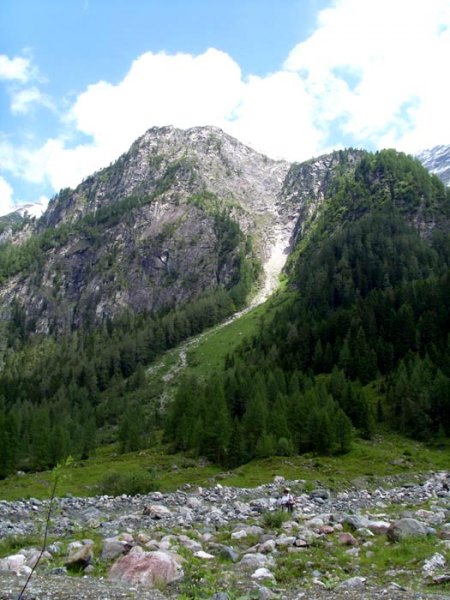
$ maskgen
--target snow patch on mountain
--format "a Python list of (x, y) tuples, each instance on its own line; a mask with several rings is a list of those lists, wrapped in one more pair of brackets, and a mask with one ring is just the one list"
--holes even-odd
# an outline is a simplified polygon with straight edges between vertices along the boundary
[(420, 161), (430, 172), (436, 174), (448, 187), (450, 184), (450, 145), (439, 145), (432, 148), (424, 150), (416, 155)]

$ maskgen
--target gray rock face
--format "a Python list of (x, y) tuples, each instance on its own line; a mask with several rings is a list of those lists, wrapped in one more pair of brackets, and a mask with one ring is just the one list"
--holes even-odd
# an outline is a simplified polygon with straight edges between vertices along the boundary
[(348, 170), (354, 169), (363, 154), (357, 150), (345, 152), (339, 151), (316, 158), (310, 160), (300, 164), (293, 164), (290, 169), (285, 179), (280, 197), (280, 205), (282, 209), (295, 223), (294, 238), (299, 239), (303, 237), (312, 223), (316, 220), (337, 169), (345, 165)]
[(450, 184), (450, 145), (439, 145), (423, 151), (418, 154), (417, 157), (420, 161), (430, 172), (436, 174), (448, 187)]
[[(320, 216), (335, 175), (353, 171), (362, 155), (359, 150), (338, 151), (298, 164), (270, 160), (215, 127), (196, 127), (186, 130), (164, 127), (150, 129), (140, 138), (115, 163), (85, 179), (75, 190), (63, 190), (51, 203), (39, 222), (29, 222), (17, 235), (7, 228), (1, 235), (0, 242), (22, 243), (34, 234), (54, 234), (56, 228), (60, 235), (45, 246), (39, 268), (32, 273), (23, 272), (10, 277), (0, 285), (0, 321), (10, 319), (12, 299), (19, 300), (27, 319), (37, 333), (69, 331), (86, 323), (97, 325), (127, 310), (136, 313), (149, 313), (178, 306), (197, 297), (202, 292), (228, 286), (238, 272), (240, 253), (249, 251), (244, 237), (251, 233), (255, 252), (266, 265), (266, 280), (275, 280), (294, 242), (304, 237)], [(244, 234), (236, 247), (221, 255), (219, 234), (214, 216), (225, 208)], [(411, 222), (424, 235), (429, 235), (436, 224), (433, 217), (418, 209), (411, 216)]]
[[(137, 313), (150, 312), (184, 303), (204, 291), (227, 286), (237, 273), (239, 253), (245, 249), (245, 236), (234, 249), (222, 256), (214, 213), (226, 208), (243, 233), (252, 232), (260, 257), (269, 256), (271, 244), (275, 242), (276, 228), (285, 224), (276, 203), (288, 167), (287, 163), (270, 160), (217, 129), (210, 127), (198, 127), (184, 131), (170, 127), (151, 129), (133, 144), (129, 151), (111, 166), (89, 177), (74, 190), (64, 190), (52, 201), (36, 228), (29, 228), (25, 235), (59, 227), (63, 238), (47, 250), (40, 272), (10, 278), (0, 289), (0, 318), (8, 318), (8, 308), (13, 298), (21, 298), (28, 318), (36, 321), (36, 332), (48, 333), (50, 328), (61, 331), (80, 326), (87, 318), (95, 324), (128, 309)], [(10, 238), (14, 244), (23, 241), (23, 231), (20, 238)]]

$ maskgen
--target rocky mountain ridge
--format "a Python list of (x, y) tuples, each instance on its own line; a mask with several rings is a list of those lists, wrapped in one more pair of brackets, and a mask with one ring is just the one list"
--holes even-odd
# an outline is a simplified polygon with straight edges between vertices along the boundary
[(439, 145), (432, 148), (424, 150), (417, 154), (417, 157), (424, 166), (432, 173), (437, 175), (442, 180), (445, 185), (450, 186), (450, 145)]
[[(237, 594), (260, 598), (378, 598), (403, 599), (416, 598), (419, 589), (444, 587), (449, 580), (450, 511), (448, 473), (411, 474), (408, 480), (385, 479), (369, 489), (361, 481), (357, 487), (333, 491), (319, 487), (306, 492), (303, 481), (285, 481), (283, 477), (274, 477), (274, 482), (250, 489), (229, 488), (218, 484), (211, 488), (185, 487), (175, 492), (132, 496), (57, 499), (50, 522), (51, 540), (27, 590), (35, 599), (83, 598), (96, 593), (106, 600), (125, 597), (124, 584), (133, 597), (164, 599), (195, 592), (196, 596), (226, 600)], [(50, 502), (31, 499), (18, 502), (0, 502), (2, 538), (36, 534), (45, 521)], [(1, 599), (13, 599), (36, 561), (39, 551), (36, 547), (24, 547), (0, 561)], [(413, 539), (416, 545), (416, 556), (392, 563), (378, 558)], [(280, 492), (287, 484), (296, 498), (293, 513), (280, 512)], [(69, 576), (75, 572), (85, 573), (82, 579)], [(448, 597), (443, 590), (443, 595), (432, 595), (434, 599)], [(76, 539), (80, 530), (84, 537), (83, 542)], [(420, 598), (429, 597), (422, 590)]]
[(62, 222), (73, 221), (86, 214), (94, 212), (120, 199), (135, 195), (148, 196), (156, 192), (160, 206), (175, 200), (181, 201), (189, 194), (200, 194), (207, 191), (223, 199), (239, 205), (250, 213), (264, 214), (269, 210), (276, 211), (274, 202), (289, 167), (287, 162), (271, 160), (239, 142), (216, 127), (195, 127), (184, 131), (171, 127), (151, 128), (132, 145), (128, 153), (124, 154), (111, 166), (85, 179), (73, 194), (64, 194), (51, 204), (44, 220), (45, 225), (56, 225)]
[[(98, 326), (128, 311), (134, 314), (153, 314), (182, 306), (204, 294), (221, 289), (229, 290), (241, 280), (245, 261), (261, 260), (273, 278), (278, 273), (295, 242), (307, 232), (321, 213), (330, 186), (336, 177), (353, 171), (365, 152), (356, 150), (338, 151), (298, 164), (275, 161), (251, 149), (215, 127), (196, 127), (186, 130), (163, 127), (149, 129), (114, 164), (88, 177), (74, 190), (62, 190), (50, 203), (42, 217), (15, 229), (6, 227), (0, 234), (0, 320), (6, 323), (18, 310), (27, 332), (44, 334), (68, 332), (83, 326)], [(427, 235), (436, 225), (435, 217), (426, 213), (420, 203), (411, 214), (411, 223)]]
[[(207, 291), (230, 286), (238, 276), (242, 253), (249, 257), (249, 246), (245, 240), (251, 235), (254, 251), (263, 263), (275, 255), (286, 257), (293, 233), (303, 215), (301, 206), (305, 202), (317, 207), (323, 197), (321, 180), (329, 175), (328, 159), (324, 156), (309, 162), (309, 175), (295, 193), (284, 184), (292, 166), (284, 162), (273, 161), (242, 144), (217, 128), (199, 127), (184, 131), (169, 127), (149, 129), (116, 163), (84, 180), (75, 190), (63, 190), (51, 201), (47, 210), (35, 226), (28, 225), (15, 233), (4, 231), (2, 241), (12, 248), (40, 241), (40, 255), (35, 268), (35, 252), (30, 251), (30, 268), (0, 278), (0, 316), (2, 320), (10, 318), (13, 303), (19, 303), (30, 328), (37, 332), (67, 331), (87, 322), (97, 325), (127, 310), (137, 313), (152, 312), (180, 305)], [(221, 250), (217, 219), (224, 212), (239, 228), (234, 245)], [(276, 262), (278, 270), (283, 266), (284, 259)]]

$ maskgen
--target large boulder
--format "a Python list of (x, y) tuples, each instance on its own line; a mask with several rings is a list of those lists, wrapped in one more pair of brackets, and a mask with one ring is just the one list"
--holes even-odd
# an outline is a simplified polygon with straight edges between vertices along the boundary
[(320, 500), (324, 501), (329, 499), (330, 498), (330, 494), (328, 490), (324, 489), (318, 489), (311, 491), (309, 495), (309, 498), (313, 500)]
[(81, 571), (85, 569), (92, 564), (94, 559), (93, 548), (93, 544), (84, 544), (80, 549), (74, 549), (69, 555), (69, 556), (65, 562), (65, 566), (70, 570), (76, 570)]
[(129, 542), (120, 540), (116, 537), (112, 538), (108, 538), (104, 540), (101, 552), (101, 559), (105, 561), (111, 561), (122, 555), (124, 555), (129, 552), (132, 546)]
[(245, 554), (241, 559), (239, 564), (243, 566), (243, 567), (256, 569), (270, 567), (274, 566), (274, 559), (269, 556), (258, 553), (252, 554)]
[(400, 541), (408, 537), (417, 536), (426, 536), (429, 532), (429, 528), (422, 523), (412, 518), (402, 518), (392, 523), (387, 531), (387, 537), (392, 542)]
[(140, 584), (151, 588), (156, 586), (168, 584), (182, 578), (184, 574), (180, 564), (182, 559), (177, 554), (160, 551), (145, 552), (135, 547), (126, 555), (120, 558), (111, 568), (109, 575), (109, 580), (125, 582), (131, 584)]
[(157, 504), (152, 504), (144, 507), (143, 511), (144, 515), (149, 516), (153, 519), (158, 520), (162, 519), (171, 515), (171, 511), (166, 506)]
[(6, 557), (0, 560), (0, 572), (6, 571), (10, 571), (20, 575), (28, 574), (32, 570), (26, 566), (26, 557), (22, 554), (14, 554)]

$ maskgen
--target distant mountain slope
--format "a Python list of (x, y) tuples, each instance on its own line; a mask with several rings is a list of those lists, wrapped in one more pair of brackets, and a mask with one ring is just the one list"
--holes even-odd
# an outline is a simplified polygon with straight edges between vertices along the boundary
[(45, 209), (44, 205), (40, 203), (28, 203), (18, 207), (10, 213), (0, 216), (0, 243), (9, 240), (13, 234), (13, 231), (30, 219), (40, 217), (43, 213)]
[[(176, 396), (167, 428), (175, 447), (192, 450), (233, 467), (252, 458), (308, 452), (329, 454), (346, 452), (351, 448), (352, 427), (366, 439), (374, 434), (377, 419), (409, 436), (425, 440), (450, 436), (450, 226), (450, 192), (414, 158), (389, 150), (374, 153), (343, 152), (323, 187), (323, 201), (309, 212), (306, 228), (297, 228), (296, 245), (290, 258), (287, 289), (277, 297), (277, 314), (260, 322), (260, 331), (227, 358), (223, 374), (215, 374), (203, 385), (188, 380)], [(291, 168), (291, 201), (301, 187), (305, 164)], [(220, 428), (213, 428), (220, 418)]]
[(419, 153), (417, 157), (428, 170), (440, 177), (444, 184), (448, 186), (450, 185), (450, 145), (439, 145), (429, 149), (425, 150)]
[(222, 287), (229, 290), (238, 283), (245, 261), (254, 259), (254, 251), (263, 259), (273, 240), (273, 226), (283, 220), (276, 201), (289, 165), (268, 159), (215, 128), (195, 128), (185, 131), (167, 127), (150, 130), (132, 145), (129, 151), (111, 166), (87, 178), (74, 190), (64, 189), (50, 203), (48, 209), (32, 230), (18, 232), (0, 251), (0, 315), (8, 319), (13, 300), (23, 307), (28, 328), (45, 333), (68, 330), (89, 324), (99, 324), (128, 310), (134, 313), (154, 312), (178, 306), (205, 292)]
[[(337, 214), (352, 219), (366, 209), (356, 187), (348, 178), (360, 164), (370, 164), (369, 153), (357, 150), (338, 151), (298, 164), (270, 160), (215, 127), (197, 127), (186, 130), (164, 127), (150, 129), (140, 138), (115, 163), (85, 179), (75, 190), (65, 189), (51, 200), (45, 213), (36, 221), (13, 214), (4, 218), (0, 241), (0, 322), (10, 320), (14, 310), (22, 313), (26, 334), (67, 332), (82, 327), (98, 326), (127, 312), (134, 314), (153, 314), (182, 306), (203, 294), (222, 289), (232, 293), (233, 301), (241, 306), (258, 275), (257, 262), (269, 260), (276, 245), (278, 255), (288, 251), (295, 241), (307, 238), (321, 220), (326, 219), (331, 230)], [(412, 160), (388, 181), (383, 175), (395, 155), (385, 151), (371, 182), (371, 194), (382, 195), (387, 185), (407, 219), (422, 236), (430, 236), (435, 229), (446, 230), (449, 218), (439, 211), (437, 178), (424, 178), (416, 173), (419, 163)], [(327, 199), (336, 187), (344, 204), (330, 212)], [(415, 187), (414, 178), (421, 180), (421, 188)]]
[(291, 237), (296, 237), (318, 213), (327, 187), (337, 172), (343, 172), (356, 163), (359, 153), (331, 153), (298, 166), (268, 159), (215, 127), (196, 127), (185, 131), (170, 127), (149, 129), (115, 163), (85, 179), (75, 190), (65, 189), (51, 200), (46, 211), (36, 223), (7, 230), (0, 249), (0, 320), (9, 321), (14, 310), (22, 312), (26, 333), (55, 333), (100, 325), (128, 311), (134, 314), (151, 314), (179, 307), (205, 293), (221, 289), (236, 289), (232, 297), (242, 303), (257, 275), (256, 262), (269, 260), (276, 245), (278, 253), (288, 251)]

